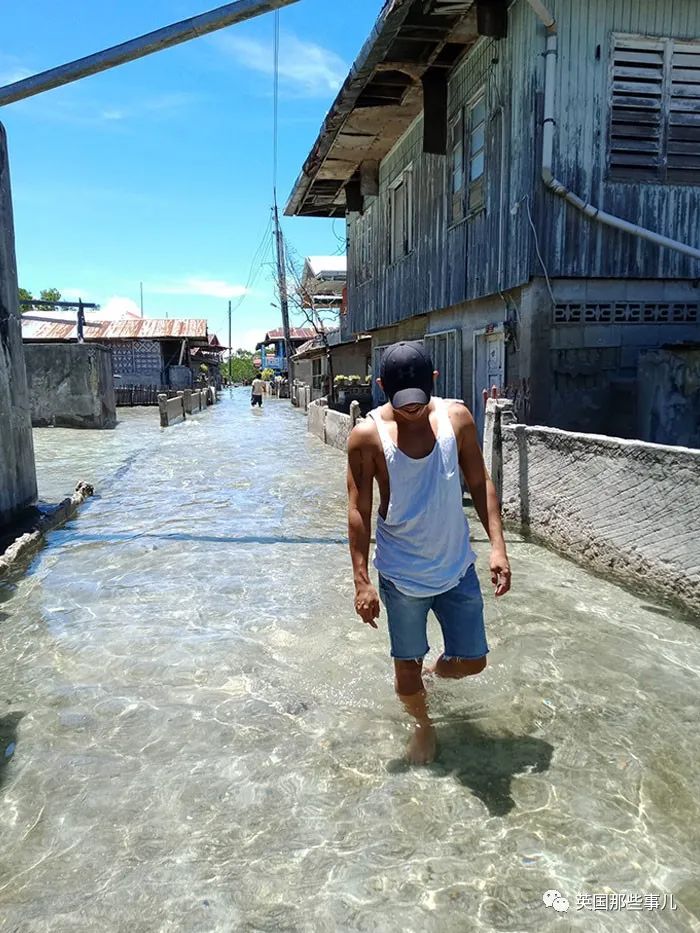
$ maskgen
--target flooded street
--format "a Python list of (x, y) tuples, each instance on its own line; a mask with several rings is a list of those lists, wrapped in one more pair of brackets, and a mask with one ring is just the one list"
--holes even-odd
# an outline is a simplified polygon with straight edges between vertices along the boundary
[[(394, 696), (385, 626), (375, 633), (356, 619), (346, 534), (344, 457), (305, 434), (304, 417), (285, 402), (268, 402), (262, 414), (251, 413), (246, 390), (236, 390), (219, 405), (179, 426), (161, 432), (156, 409), (122, 410), (116, 432), (35, 431), (40, 495), (49, 502), (69, 493), (79, 479), (94, 483), (98, 494), (65, 529), (53, 533), (28, 574), (0, 588), (1, 751), (14, 740), (14, 754), (0, 760), (0, 931), (148, 932), (157, 931), (357, 931), (405, 933), (509, 930), (690, 930), (700, 928), (700, 721), (697, 713), (700, 631), (670, 609), (639, 599), (532, 544), (510, 539), (514, 592), (499, 605), (486, 595), (490, 665), (480, 678), (435, 686), (430, 705), (438, 726), (440, 760), (427, 769), (408, 769), (401, 761), (409, 726)], [(577, 911), (576, 895), (674, 892), (677, 910)], [(543, 906), (542, 893), (556, 887), (572, 904), (565, 918)], [(474, 522), (481, 580), (486, 589), (485, 535)], [(431, 620), (431, 645), (438, 648), (437, 625)]]

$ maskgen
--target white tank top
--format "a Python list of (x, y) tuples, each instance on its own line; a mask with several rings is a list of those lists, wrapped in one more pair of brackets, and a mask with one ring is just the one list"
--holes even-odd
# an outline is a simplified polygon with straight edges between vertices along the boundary
[(432, 452), (424, 458), (414, 459), (402, 452), (392, 440), (379, 408), (368, 413), (376, 423), (386, 459), (390, 486), (390, 497), (386, 520), (378, 515), (374, 564), (379, 573), (395, 585), (398, 590), (409, 596), (426, 597), (446, 592), (456, 586), (476, 559), (469, 538), (469, 527), (462, 503), (462, 489), (456, 438), (448, 414), (448, 401), (434, 397), (438, 426), (438, 435)]

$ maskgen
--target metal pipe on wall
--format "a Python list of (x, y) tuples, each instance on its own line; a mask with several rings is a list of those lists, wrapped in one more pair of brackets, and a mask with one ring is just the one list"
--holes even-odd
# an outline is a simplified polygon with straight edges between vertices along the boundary
[(598, 222), (654, 243), (659, 246), (675, 250), (700, 261), (700, 249), (665, 236), (635, 223), (616, 216), (602, 210), (578, 196), (553, 174), (554, 131), (556, 122), (555, 113), (556, 67), (558, 59), (558, 37), (556, 20), (549, 10), (538, 0), (527, 0), (532, 9), (548, 30), (545, 59), (544, 117), (541, 173), (544, 183), (552, 191), (582, 213)]
[(298, 0), (237, 0), (218, 8), (165, 27), (91, 55), (32, 76), (0, 88), (0, 106), (4, 106), (98, 73), (201, 36), (298, 2)]

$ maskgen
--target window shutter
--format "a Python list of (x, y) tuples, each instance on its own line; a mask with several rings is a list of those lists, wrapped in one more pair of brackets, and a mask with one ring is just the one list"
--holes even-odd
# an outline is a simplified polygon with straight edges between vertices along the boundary
[(625, 180), (662, 180), (664, 174), (663, 145), (664, 115), (663, 111), (665, 47), (664, 41), (617, 37), (614, 46), (610, 141), (610, 177)]
[(700, 184), (700, 45), (675, 42), (673, 48), (671, 66), (671, 93), (668, 134), (667, 177), (668, 182)]

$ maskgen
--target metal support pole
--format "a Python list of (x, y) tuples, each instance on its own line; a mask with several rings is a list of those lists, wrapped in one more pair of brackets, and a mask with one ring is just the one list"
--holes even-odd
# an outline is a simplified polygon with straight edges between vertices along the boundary
[(228, 345), (229, 349), (228, 370), (229, 380), (232, 381), (232, 303), (229, 299), (228, 306)]
[(78, 301), (77, 322), (77, 342), (80, 344), (84, 343), (85, 314), (82, 301), (79, 297)]
[(64, 85), (190, 40), (298, 2), (298, 0), (238, 0), (210, 11), (165, 27), (107, 49), (16, 82), (0, 88), (0, 107)]
[(274, 204), (274, 218), (277, 252), (278, 285), (279, 289), (286, 357), (288, 377), (291, 382), (292, 376), (292, 349), (289, 314), (286, 269), (286, 261), (283, 236), (280, 224), (277, 202)]

